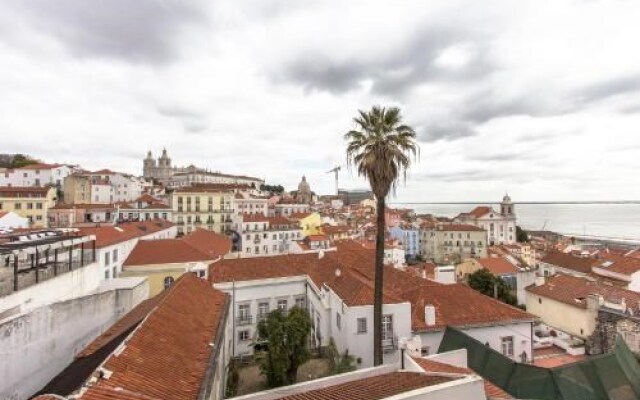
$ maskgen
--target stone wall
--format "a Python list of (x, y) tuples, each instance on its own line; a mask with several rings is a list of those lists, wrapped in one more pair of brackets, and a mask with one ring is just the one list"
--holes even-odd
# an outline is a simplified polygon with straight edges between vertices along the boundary
[[(586, 343), (587, 353), (591, 355), (605, 354), (611, 352), (614, 348), (617, 335), (626, 332), (634, 332), (640, 338), (640, 318), (633, 317), (614, 310), (599, 309), (596, 323), (596, 327), (592, 335), (587, 339)], [(627, 343), (632, 351), (637, 353), (638, 349), (636, 343)]]

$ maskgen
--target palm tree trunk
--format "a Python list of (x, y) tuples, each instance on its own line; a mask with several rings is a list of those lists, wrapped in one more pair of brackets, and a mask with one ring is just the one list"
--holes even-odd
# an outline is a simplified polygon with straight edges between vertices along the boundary
[(384, 251), (385, 223), (385, 197), (377, 197), (377, 222), (375, 272), (374, 289), (374, 367), (383, 364), (382, 341), (382, 316), (383, 294)]

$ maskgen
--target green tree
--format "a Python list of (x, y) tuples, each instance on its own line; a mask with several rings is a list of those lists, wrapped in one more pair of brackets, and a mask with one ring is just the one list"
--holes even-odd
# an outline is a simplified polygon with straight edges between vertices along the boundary
[(529, 240), (529, 238), (528, 233), (519, 226), (516, 226), (516, 238), (517, 242), (522, 242), (520, 243), (528, 242)]
[(16, 154), (13, 158), (11, 163), (11, 167), (14, 168), (20, 168), (29, 165), (37, 163), (37, 160), (34, 159), (26, 155), (20, 154)]
[(309, 359), (310, 355), (308, 347), (308, 340), (311, 328), (311, 322), (307, 311), (294, 306), (288, 313), (284, 313), (279, 310), (272, 311), (267, 317), (258, 324), (258, 332), (260, 339), (265, 341), (267, 349), (265, 354), (260, 363), (261, 369), (267, 380), (267, 385), (271, 388), (296, 383), (298, 367)]
[(416, 133), (410, 126), (403, 124), (399, 109), (395, 107), (387, 108), (375, 106), (368, 111), (359, 110), (359, 115), (354, 120), (356, 127), (344, 135), (348, 142), (346, 152), (348, 166), (355, 166), (359, 176), (363, 176), (368, 180), (377, 202), (377, 224), (374, 293), (374, 366), (381, 365), (383, 360), (382, 345), (382, 316), (384, 237), (386, 198), (390, 192), (395, 190), (400, 177), (406, 179), (406, 173), (413, 160), (419, 153), (419, 149), (416, 139)]
[(512, 305), (516, 305), (517, 301), (510, 288), (504, 280), (494, 275), (487, 269), (483, 268), (473, 273), (468, 276), (468, 283), (471, 288), (485, 295), (493, 297), (497, 295), (497, 299), (505, 303)]

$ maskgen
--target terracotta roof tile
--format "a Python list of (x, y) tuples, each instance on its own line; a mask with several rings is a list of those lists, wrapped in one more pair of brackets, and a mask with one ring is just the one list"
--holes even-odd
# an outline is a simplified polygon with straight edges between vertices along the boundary
[(50, 191), (54, 191), (53, 187), (30, 187), (8, 186), (0, 186), (0, 197), (12, 197), (29, 198), (27, 197), (36, 198), (43, 198), (47, 196)]
[(552, 277), (547, 278), (544, 284), (539, 286), (533, 285), (526, 288), (528, 292), (545, 297), (576, 307), (585, 309), (587, 306), (587, 299), (589, 295), (599, 295), (603, 297), (605, 301), (616, 304), (620, 303), (624, 300), (628, 308), (633, 308), (635, 316), (640, 313), (640, 293), (628, 290), (615, 286), (604, 284), (602, 282), (563, 274), (559, 274)]
[(103, 367), (112, 372), (111, 377), (98, 380), (80, 399), (107, 399), (106, 394), (119, 387), (132, 397), (113, 397), (119, 399), (123, 398), (140, 399), (147, 398), (170, 399), (196, 399), (203, 383), (213, 347), (209, 344), (215, 342), (219, 325), (226, 314), (229, 305), (227, 295), (212, 288), (209, 283), (190, 274), (185, 274), (174, 283), (165, 296), (151, 313), (130, 336), (121, 352), (108, 358)]
[(109, 225), (104, 225), (97, 227), (78, 228), (80, 235), (96, 235), (96, 247), (101, 248), (117, 244), (129, 240), (141, 237), (173, 227), (174, 224), (165, 220), (149, 220), (147, 221), (123, 223), (115, 226)]
[(506, 259), (502, 257), (491, 257), (487, 258), (480, 258), (476, 260), (480, 265), (488, 270), (495, 275), (500, 275), (515, 274), (520, 270)]
[(630, 275), (640, 270), (640, 259), (632, 257), (618, 257), (609, 255), (609, 260), (602, 261), (594, 266), (608, 271), (624, 275)]
[[(427, 286), (423, 284), (412, 290), (408, 290), (405, 295), (412, 303), (412, 331), (419, 331), (440, 330), (448, 326), (460, 328), (470, 326), (480, 326), (488, 324), (534, 321), (536, 317), (516, 307), (511, 306), (478, 292), (463, 284), (439, 285), (433, 285)], [(436, 312), (436, 320), (434, 326), (426, 326), (424, 309), (426, 305), (434, 305)]]
[(550, 251), (539, 261), (562, 268), (580, 272), (585, 274), (591, 272), (593, 266), (601, 262), (601, 260), (589, 257), (580, 257), (558, 251)]
[(123, 267), (143, 265), (181, 263), (201, 261), (210, 261), (213, 257), (198, 250), (181, 239), (161, 239), (159, 240), (140, 240), (123, 263)]
[(281, 400), (374, 400), (383, 399), (410, 391), (452, 381), (454, 378), (430, 375), (414, 372), (395, 372), (361, 379), (300, 393), (286, 396), (274, 399)]
[[(468, 368), (464, 368), (451, 365), (423, 358), (414, 358), (414, 361), (427, 372), (451, 373), (454, 374), (477, 375), (474, 371)], [(513, 399), (513, 397), (496, 385), (483, 378), (484, 382), (485, 392), (488, 399)]]

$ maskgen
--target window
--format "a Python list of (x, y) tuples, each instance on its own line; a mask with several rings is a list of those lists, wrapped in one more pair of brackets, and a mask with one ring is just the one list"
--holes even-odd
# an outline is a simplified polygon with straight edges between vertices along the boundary
[(170, 276), (168, 276), (164, 278), (164, 289), (168, 289), (174, 282), (174, 278)]
[(393, 320), (392, 315), (384, 315), (382, 319), (382, 335), (383, 340), (393, 339)]
[(249, 330), (242, 330), (238, 332), (238, 340), (241, 342), (250, 340), (250, 334)]
[(428, 346), (426, 346), (421, 348), (421, 356), (424, 357), (429, 355), (430, 353), (430, 347)]
[(17, 211), (18, 210), (22, 208), (21, 206), (21, 203), (15, 203), (14, 207)]
[(250, 304), (240, 304), (238, 307), (238, 324), (243, 324), (252, 322), (251, 321), (250, 308)]
[(282, 311), (285, 312), (286, 312), (288, 307), (288, 303), (287, 299), (282, 299), (277, 301), (277, 308)]
[(341, 330), (341, 315), (338, 313), (336, 313), (336, 325), (339, 330)]
[(115, 278), (117, 277), (117, 267), (114, 266), (112, 270), (112, 277)]
[(507, 357), (513, 357), (514, 351), (514, 337), (512, 336), (508, 336), (506, 337), (502, 337), (501, 340), (501, 346), (502, 354)]
[(41, 209), (39, 210), (43, 209), (43, 204), (41, 203), (36, 203), (36, 209)]
[(104, 255), (104, 265), (107, 266), (110, 264), (110, 252), (106, 252)]
[(113, 262), (117, 262), (118, 260), (118, 249), (114, 249), (113, 252), (113, 254), (112, 259), (113, 257)]
[(367, 319), (365, 318), (357, 318), (357, 333), (359, 334), (363, 334), (367, 332)]
[(295, 306), (299, 308), (304, 309), (305, 307), (306, 302), (304, 297), (299, 297), (295, 299)]
[(265, 318), (266, 316), (269, 312), (269, 302), (265, 302), (267, 301), (258, 303), (258, 319)]
[(105, 270), (105, 271), (104, 275), (105, 279), (109, 279), (110, 277), (110, 272), (109, 270)]

